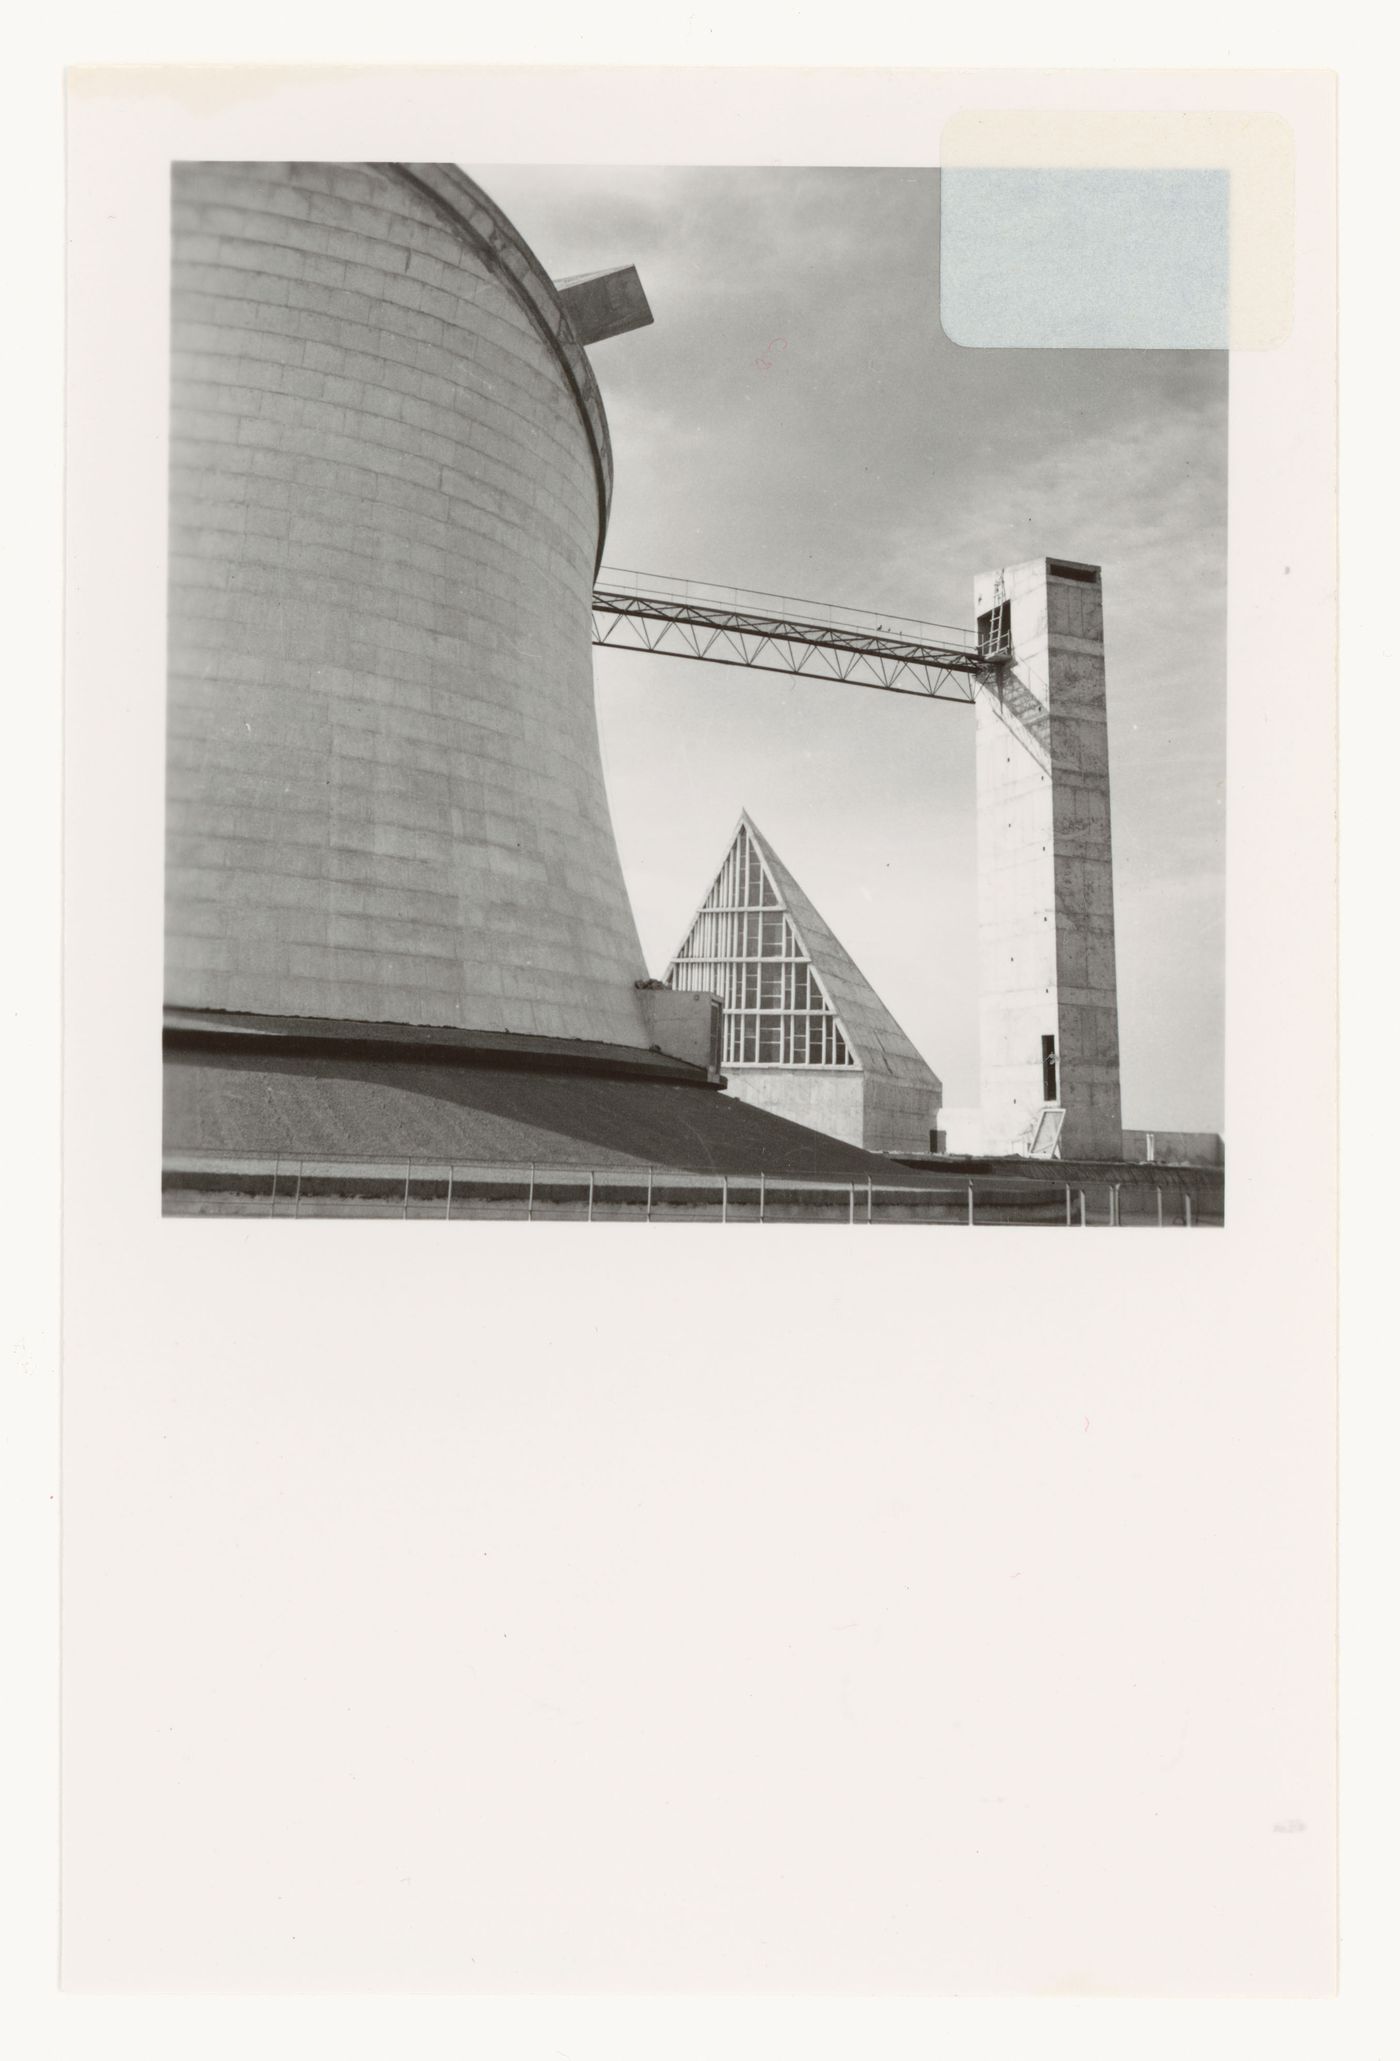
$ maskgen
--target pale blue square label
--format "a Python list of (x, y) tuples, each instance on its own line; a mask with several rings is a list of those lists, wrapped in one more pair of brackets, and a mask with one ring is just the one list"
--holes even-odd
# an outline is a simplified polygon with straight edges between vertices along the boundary
[(1229, 343), (1229, 172), (1222, 170), (944, 168), (941, 177), (941, 323), (951, 342), (973, 348), (1226, 349)]

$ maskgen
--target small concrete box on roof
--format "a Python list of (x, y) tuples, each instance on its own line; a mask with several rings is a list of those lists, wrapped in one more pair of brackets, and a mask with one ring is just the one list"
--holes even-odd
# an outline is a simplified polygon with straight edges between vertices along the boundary
[(666, 975), (667, 985), (681, 992), (717, 994), (724, 1005), (723, 1066), (731, 1093), (753, 1104), (874, 1152), (927, 1152), (942, 1097), (941, 1084), (746, 812), (740, 819), (722, 865)]

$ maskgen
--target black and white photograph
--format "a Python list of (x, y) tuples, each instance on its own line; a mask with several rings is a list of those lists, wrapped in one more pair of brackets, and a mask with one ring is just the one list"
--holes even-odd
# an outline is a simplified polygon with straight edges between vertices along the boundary
[[(1013, 268), (1081, 236), (1086, 205), (1126, 217), (1140, 274), (1157, 235), (1187, 303), (1224, 277), (1222, 173), (1015, 173), (973, 201), (965, 174), (923, 169), (182, 162), (173, 167), (163, 1207), (172, 1214), (1200, 1227), (1223, 1222), (1226, 448), (1228, 357), (1222, 311), (1139, 310), (1146, 336), (1206, 338), (1209, 347), (995, 347), (956, 341)], [(1109, 225), (1068, 252), (1064, 304), (1127, 336)]]
[(152, 2061), (250, 2051), (279, 2007), (299, 2055), (642, 2056), (1037, 2053), (1173, 2061), (1186, 2019), (1233, 2055), (1251, 2001), (1327, 2009), (1338, 1986), (1335, 819), (1335, 83), (1320, 71), (871, 68), (630, 64), (599, 47), (577, 65), (101, 68), (75, 75), (67, 95), (62, 1400), (21, 1498), (62, 1564), (61, 1635), (26, 1670), (58, 1707), (56, 1880), (30, 1901), (73, 2024), (153, 2023)]

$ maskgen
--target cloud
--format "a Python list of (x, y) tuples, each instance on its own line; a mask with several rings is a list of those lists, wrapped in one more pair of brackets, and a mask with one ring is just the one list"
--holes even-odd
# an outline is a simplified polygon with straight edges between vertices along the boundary
[[(634, 261), (655, 311), (655, 326), (596, 346), (592, 356), (608, 409), (617, 467), (608, 561), (631, 567), (967, 625), (973, 576), (985, 568), (1047, 554), (1086, 559), (1104, 567), (1126, 1102), (1143, 1124), (1217, 1128), (1223, 945), (1202, 909), (1219, 904), (1223, 866), (1226, 361), (1224, 354), (967, 350), (949, 343), (937, 320), (938, 180), (931, 171), (776, 168), (471, 168), (557, 275)], [(656, 967), (678, 938), (742, 803), (747, 805), (960, 1103), (977, 1100), (971, 717), (965, 710), (643, 656), (600, 654), (597, 673), (611, 800), (645, 945)]]

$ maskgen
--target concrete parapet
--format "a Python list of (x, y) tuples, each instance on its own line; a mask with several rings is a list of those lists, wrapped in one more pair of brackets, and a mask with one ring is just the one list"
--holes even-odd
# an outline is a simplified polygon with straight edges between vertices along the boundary
[(1123, 1158), (1136, 1163), (1208, 1167), (1223, 1167), (1225, 1158), (1223, 1137), (1215, 1133), (1125, 1130), (1123, 1134)]
[(726, 1076), (727, 1093), (743, 1102), (857, 1147), (865, 1143), (865, 1076), (856, 1069), (843, 1070), (802, 1067), (747, 1067), (731, 1069)]

